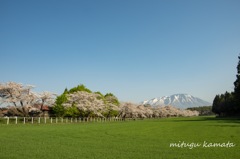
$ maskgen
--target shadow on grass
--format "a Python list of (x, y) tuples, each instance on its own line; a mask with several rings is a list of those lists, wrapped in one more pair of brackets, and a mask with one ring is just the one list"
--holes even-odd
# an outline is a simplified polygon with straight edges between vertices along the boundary
[(172, 122), (199, 122), (212, 121), (216, 122), (216, 121), (220, 123), (235, 123), (240, 124), (240, 117), (222, 117), (206, 116), (198, 116), (200, 117), (188, 118), (180, 119), (172, 120)]
[(220, 125), (211, 125), (209, 126), (220, 127), (240, 127), (240, 124), (235, 125), (237, 124), (233, 125), (222, 124)]

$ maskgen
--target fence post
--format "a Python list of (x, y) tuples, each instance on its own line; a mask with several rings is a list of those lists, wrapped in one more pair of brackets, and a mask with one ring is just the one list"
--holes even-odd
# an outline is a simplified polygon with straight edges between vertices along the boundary
[(40, 116), (38, 119), (38, 123), (40, 124)]
[(46, 125), (46, 117), (44, 117), (44, 121)]
[(9, 117), (7, 117), (7, 126), (9, 123)]
[(62, 121), (63, 124), (63, 116), (61, 121)]
[(56, 123), (58, 123), (58, 120), (56, 116)]
[(25, 125), (25, 118), (24, 116), (23, 122)]
[(33, 125), (33, 116), (31, 121), (32, 123)]
[(15, 124), (17, 124), (17, 117), (15, 117), (16, 119)]
[(52, 123), (52, 116), (51, 119), (50, 118), (51, 121), (51, 125)]

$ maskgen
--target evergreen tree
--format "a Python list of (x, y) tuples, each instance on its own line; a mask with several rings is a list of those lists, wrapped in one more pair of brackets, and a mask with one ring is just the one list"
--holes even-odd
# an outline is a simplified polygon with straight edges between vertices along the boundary
[(237, 73), (236, 77), (237, 77), (236, 81), (234, 83), (234, 92), (229, 93), (229, 92), (224, 93), (226, 94), (216, 95), (216, 96), (213, 102), (213, 104), (212, 111), (220, 116), (231, 116), (240, 115), (240, 56), (238, 56), (239, 61), (237, 67)]
[(67, 94), (68, 93), (68, 89), (66, 87), (63, 93), (63, 94)]
[(220, 96), (218, 95), (216, 95), (213, 102), (212, 111), (213, 112), (219, 115), (220, 115), (220, 108), (219, 110), (220, 106)]
[(235, 88), (234, 89), (234, 97), (235, 99), (234, 108), (237, 113), (240, 113), (240, 56), (238, 56), (239, 61), (237, 67), (237, 73), (236, 77), (237, 77), (236, 81), (234, 83)]

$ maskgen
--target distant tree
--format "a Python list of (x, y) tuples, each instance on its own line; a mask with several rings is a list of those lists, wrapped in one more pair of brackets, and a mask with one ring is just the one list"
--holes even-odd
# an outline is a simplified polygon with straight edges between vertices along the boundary
[(72, 93), (80, 91), (84, 91), (90, 93), (92, 93), (92, 91), (84, 86), (82, 83), (81, 85), (79, 85), (76, 87), (74, 87), (68, 91), (68, 93)]
[(117, 106), (111, 103), (107, 103), (103, 104), (105, 105), (103, 110), (102, 111), (103, 116), (107, 118), (111, 117), (115, 117), (118, 116), (120, 108), (118, 107), (120, 106)]
[(79, 92), (70, 93), (72, 94), (67, 94), (67, 103), (66, 101), (63, 105), (67, 108), (70, 107), (74, 104), (78, 109), (81, 115), (84, 116), (89, 117), (94, 116), (98, 116), (102, 117), (101, 111), (104, 109), (104, 102), (101, 100), (100, 100), (96, 98), (100, 95), (99, 94), (91, 93), (83, 91), (77, 91)]
[(104, 95), (100, 92), (98, 91), (94, 93), (99, 95), (97, 98), (97, 99), (102, 100), (105, 102), (106, 102), (105, 99)]
[(160, 117), (183, 116), (194, 116), (198, 115), (198, 111), (185, 110), (181, 110), (171, 106), (169, 106), (158, 108), (151, 107), (150, 105), (139, 105), (131, 103), (120, 103), (115, 95), (111, 93), (104, 95), (100, 92), (96, 92), (94, 93), (83, 85), (78, 86), (73, 88), (69, 90), (65, 89), (64, 93), (57, 97), (53, 110), (56, 116), (60, 116), (77, 117), (77, 116), (84, 117), (104, 117), (108, 118), (111, 117), (134, 118), (145, 118)]
[(35, 101), (37, 98), (38, 97), (34, 94), (36, 93), (31, 92), (31, 89), (35, 86), (30, 85), (26, 85), (24, 86), (23, 84), (14, 82), (9, 82), (7, 83), (0, 83), (0, 97), (3, 103), (9, 104), (13, 104), (15, 106), (24, 106)]
[[(8, 82), (6, 83), (0, 83), (0, 100), (1, 104), (5, 103), (3, 104), (10, 106), (8, 110), (9, 110), (9, 116), (27, 116), (31, 114), (33, 112), (38, 112), (38, 114), (41, 114), (43, 106), (43, 105), (52, 106), (52, 105), (55, 101), (55, 94), (49, 92), (37, 93), (31, 90), (35, 87), (31, 85), (24, 85), (20, 83), (12, 82)], [(39, 110), (38, 106), (40, 105), (42, 106)], [(15, 107), (17, 108), (12, 108)]]
[(233, 92), (229, 93), (230, 92), (225, 92), (224, 97), (224, 110), (222, 111), (225, 111), (227, 115), (233, 115), (235, 114), (237, 110), (234, 110), (234, 104), (235, 106), (234, 98), (234, 94)]
[(119, 102), (117, 97), (111, 93), (107, 93), (104, 97), (107, 102), (107, 103), (111, 103), (118, 106), (120, 105), (120, 102)]
[(198, 116), (199, 114), (199, 112), (194, 110), (195, 111), (187, 110), (182, 110), (172, 106), (158, 107), (147, 107), (143, 105), (138, 105), (131, 103), (127, 102), (129, 103), (122, 103), (120, 107), (119, 116), (123, 118), (152, 118), (152, 117), (156, 118), (169, 117), (188, 116)]
[(234, 83), (234, 87), (235, 85), (234, 90), (235, 105), (234, 109), (239, 115), (240, 113), (240, 56), (238, 56), (239, 61), (237, 67), (237, 73), (236, 78), (237, 78), (235, 82)]
[(147, 107), (143, 105), (138, 105), (137, 108), (138, 116), (141, 118), (152, 118), (153, 116), (153, 109), (152, 111), (151, 107)]
[(65, 112), (65, 110), (63, 104), (65, 102), (67, 102), (67, 93), (65, 90), (64, 93), (56, 98), (55, 105), (54, 103), (53, 109), (53, 113), (58, 117), (60, 117), (64, 116)]
[(237, 68), (237, 73), (236, 77), (237, 77), (236, 81), (234, 83), (235, 89), (234, 87), (234, 92), (229, 93), (229, 92), (224, 93), (226, 94), (216, 95), (213, 102), (213, 104), (212, 111), (220, 116), (231, 116), (240, 115), (240, 55), (238, 58), (239, 60)]
[(39, 93), (38, 96), (38, 101), (41, 105), (40, 111), (41, 110), (42, 110), (44, 105), (52, 106), (54, 104), (55, 100), (55, 98), (56, 94), (49, 92), (42, 92), (44, 93)]
[(220, 103), (220, 96), (218, 95), (216, 95), (213, 101), (212, 109), (212, 113), (213, 112), (216, 114), (220, 115), (219, 105)]
[(78, 109), (75, 104), (71, 104), (73, 105), (71, 107), (67, 107), (65, 110), (64, 116), (69, 117), (77, 117), (81, 114), (80, 113)]
[(212, 106), (199, 106), (201, 107), (196, 107), (186, 108), (189, 110), (195, 111), (194, 110), (199, 112), (200, 117), (201, 116), (208, 115), (214, 115), (214, 113), (212, 111)]
[(52, 109), (53, 109), (53, 114), (58, 117), (63, 117), (65, 113), (65, 110), (63, 105), (61, 104), (55, 104)]
[(66, 87), (63, 93), (63, 94), (67, 94), (68, 93), (68, 89)]
[(75, 113), (75, 115), (77, 114), (82, 117), (96, 116), (107, 117), (117, 116), (119, 112), (119, 107), (120, 103), (117, 98), (116, 96), (111, 93), (106, 93), (108, 94), (104, 95), (100, 92), (93, 92), (84, 85), (82, 84), (68, 90), (67, 87), (64, 91), (63, 94), (57, 97), (53, 108), (53, 112), (58, 116), (71, 116), (72, 113), (76, 106), (77, 110), (78, 109), (79, 113)]
[(123, 118), (137, 118), (138, 116), (137, 110), (137, 106), (135, 104), (128, 102), (124, 103), (122, 103), (120, 107), (120, 109), (119, 116)]

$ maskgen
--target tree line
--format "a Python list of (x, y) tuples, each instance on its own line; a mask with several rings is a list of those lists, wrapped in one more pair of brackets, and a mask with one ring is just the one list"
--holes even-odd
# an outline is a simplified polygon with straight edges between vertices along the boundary
[(155, 107), (127, 102), (119, 102), (118, 98), (112, 93), (108, 93), (104, 95), (100, 92), (93, 92), (82, 84), (72, 88), (69, 90), (66, 88), (62, 94), (58, 96), (56, 94), (48, 92), (38, 93), (31, 91), (34, 87), (29, 85), (25, 85), (13, 82), (6, 83), (0, 83), (0, 103), (8, 106), (0, 108), (0, 116), (19, 116), (26, 117), (30, 116), (33, 117), (35, 116), (42, 117), (46, 115), (46, 111), (48, 116), (60, 117), (83, 118), (97, 117), (106, 118), (114, 117), (129, 118), (149, 118), (168, 117), (175, 116), (173, 117), (184, 116), (196, 116), (200, 113), (194, 110), (182, 110), (171, 106), (159, 107)]
[(141, 105), (136, 104), (128, 102), (119, 102), (118, 98), (112, 93), (108, 93), (104, 95), (100, 92), (93, 92), (87, 88), (83, 85), (79, 85), (69, 90), (66, 88), (62, 95), (58, 96), (55, 103), (53, 107), (53, 111), (56, 116), (60, 117), (64, 116), (71, 117), (100, 117), (107, 118), (111, 117), (132, 118), (145, 118), (179, 116), (197, 116), (199, 112), (188, 110), (181, 110), (171, 106), (161, 107), (156, 107), (154, 108), (149, 106)]
[(234, 91), (232, 92), (225, 92), (224, 94), (216, 95), (213, 101), (212, 111), (218, 115), (219, 116), (240, 116), (240, 56), (238, 56), (239, 61), (237, 67), (237, 71), (236, 80), (234, 83)]
[(214, 113), (212, 111), (212, 106), (199, 106), (201, 107), (196, 107), (186, 108), (189, 110), (195, 111), (194, 110), (199, 112), (200, 117), (201, 116), (214, 115)]

